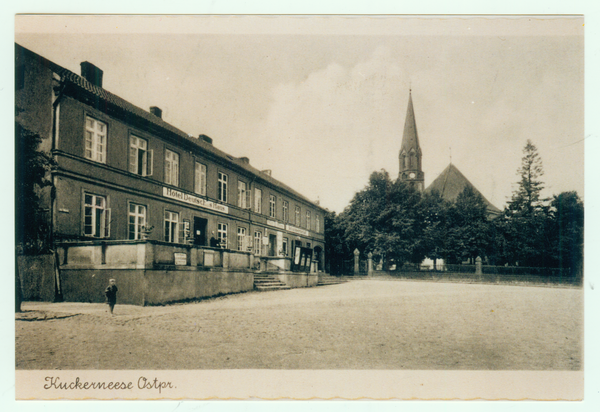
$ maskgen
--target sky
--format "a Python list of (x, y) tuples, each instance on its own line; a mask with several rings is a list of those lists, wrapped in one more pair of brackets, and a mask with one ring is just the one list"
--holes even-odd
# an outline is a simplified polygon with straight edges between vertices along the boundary
[(80, 62), (88, 60), (104, 71), (104, 88), (142, 108), (161, 107), (164, 120), (191, 135), (207, 134), (218, 148), (236, 157), (246, 156), (257, 169), (272, 169), (272, 176), (339, 214), (358, 191), (364, 188), (371, 173), (385, 168), (394, 179), (398, 173), (398, 158), (410, 89), (412, 94), (427, 187), (451, 162), (495, 205), (502, 209), (516, 187), (523, 149), (528, 138), (537, 146), (544, 167), (545, 197), (572, 190), (584, 198), (584, 43), (582, 18), (400, 17), (219, 17), (195, 16), (145, 17), (23, 16), (16, 18), (15, 42), (78, 74)]

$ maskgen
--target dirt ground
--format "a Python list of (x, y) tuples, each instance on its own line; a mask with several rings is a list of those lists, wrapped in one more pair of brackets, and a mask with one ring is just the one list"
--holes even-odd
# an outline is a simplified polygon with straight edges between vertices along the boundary
[(555, 288), (375, 280), (360, 280), (332, 286), (232, 295), (193, 303), (156, 307), (142, 307), (117, 304), (114, 318), (108, 314), (106, 305), (78, 303), (46, 303), (24, 302), (23, 313), (16, 315), (16, 369), (314, 369), (523, 370), (581, 370), (583, 354), (583, 290), (575, 288)]

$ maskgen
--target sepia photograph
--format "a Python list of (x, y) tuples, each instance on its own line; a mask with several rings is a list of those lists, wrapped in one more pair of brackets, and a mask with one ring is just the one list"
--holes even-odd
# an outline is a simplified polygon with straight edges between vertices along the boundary
[(15, 277), (15, 363), (17, 399), (495, 399), (583, 400), (584, 383), (584, 41), (584, 15), (522, 16), (481, 15), (461, 16), (58, 15), (16, 14), (14, 46)]

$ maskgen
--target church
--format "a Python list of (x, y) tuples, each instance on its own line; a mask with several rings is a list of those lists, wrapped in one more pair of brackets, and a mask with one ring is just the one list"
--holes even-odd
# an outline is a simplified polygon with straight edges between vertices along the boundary
[(409, 98), (403, 134), (399, 155), (399, 179), (408, 183), (421, 192), (427, 192), (438, 191), (445, 200), (453, 202), (464, 189), (468, 186), (472, 188), (474, 192), (482, 196), (487, 206), (488, 217), (493, 218), (499, 215), (501, 211), (483, 196), (479, 190), (464, 176), (454, 164), (450, 163), (434, 181), (426, 188), (424, 184), (424, 173), (422, 169), (422, 151), (420, 147), (412, 98), (412, 91), (409, 91)]

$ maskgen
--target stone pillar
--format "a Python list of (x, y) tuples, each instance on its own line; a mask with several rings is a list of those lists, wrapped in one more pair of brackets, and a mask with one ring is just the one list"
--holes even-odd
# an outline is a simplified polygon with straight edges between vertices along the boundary
[(482, 275), (482, 260), (480, 256), (478, 256), (475, 261), (476, 271), (476, 275)]
[(358, 275), (360, 270), (359, 265), (359, 257), (360, 253), (358, 249), (355, 249), (354, 254), (354, 275)]
[(229, 254), (227, 251), (223, 250), (222, 253), (222, 265), (223, 269), (227, 269), (229, 266)]
[(250, 251), (249, 258), (249, 268), (251, 271), (254, 267), (254, 254), (251, 252)]
[(369, 252), (368, 255), (368, 276), (372, 276), (373, 274), (373, 259), (372, 261), (373, 256), (372, 252)]

